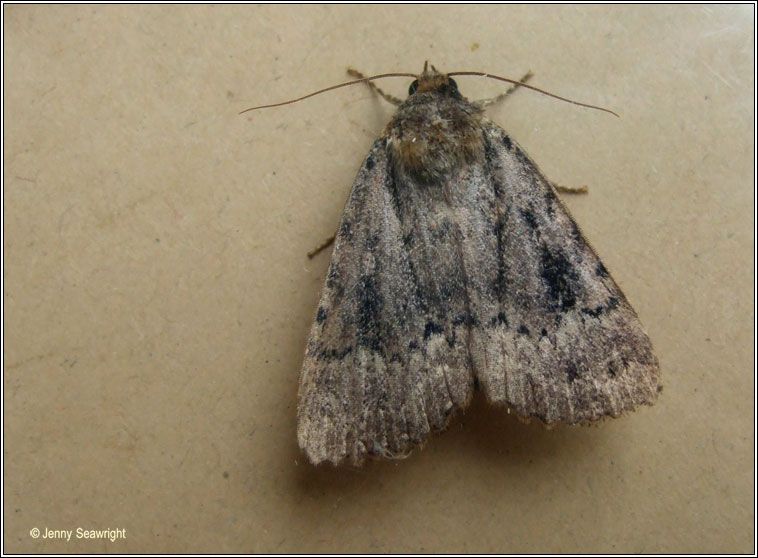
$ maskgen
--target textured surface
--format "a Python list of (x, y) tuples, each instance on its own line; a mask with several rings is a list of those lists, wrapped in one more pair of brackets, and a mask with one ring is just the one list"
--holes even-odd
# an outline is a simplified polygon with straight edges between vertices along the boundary
[(635, 313), (536, 166), (501, 128), (487, 121), (444, 75), (424, 69), (415, 92), (399, 107), (381, 138), (376, 141), (358, 174), (345, 208), (304, 360), (298, 406), (298, 439), (311, 462), (362, 463), (366, 456), (406, 456), (415, 445), (426, 441), (430, 432), (446, 427), (455, 411), (468, 407), (476, 381), (491, 402), (506, 405), (522, 418), (538, 417), (547, 424), (559, 421), (571, 424), (612, 416), (655, 401), (659, 391), (658, 362)]
[[(753, 528), (753, 7), (587, 6), (191, 6), (4, 6), (4, 552), (466, 552), (752, 552)], [(356, 172), (395, 110), (362, 86), (342, 89), (292, 106), (238, 117), (237, 112), (256, 104), (281, 101), (345, 80), (348, 64), (365, 72), (418, 71), (426, 58), (447, 70), (483, 70), (518, 78), (531, 68), (535, 86), (621, 112), (621, 120), (523, 91), (486, 111), (555, 182), (590, 188), (590, 194), (563, 199), (651, 334), (665, 387), (655, 405), (590, 428), (523, 424), (478, 395), (447, 431), (403, 461), (369, 462), (360, 470), (308, 466), (297, 445), (295, 405), (303, 353), (329, 262), (328, 253), (309, 263), (304, 255), (336, 230)], [(125, 541), (33, 540), (29, 530), (81, 528), (126, 528)], [(494, 96), (504, 88), (489, 80), (460, 77), (457, 85), (472, 99)], [(405, 98), (408, 79), (384, 81), (388, 92)]]

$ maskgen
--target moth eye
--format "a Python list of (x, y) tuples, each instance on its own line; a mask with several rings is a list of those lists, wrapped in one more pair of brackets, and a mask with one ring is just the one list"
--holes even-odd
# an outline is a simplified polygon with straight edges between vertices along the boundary
[(414, 94), (417, 91), (418, 87), (418, 80), (414, 80), (410, 86), (409, 89), (409, 93), (408, 91), (409, 96)]
[(448, 78), (448, 82), (451, 87), (456, 90), (458, 89), (457, 83), (456, 83), (454, 79), (450, 78)]

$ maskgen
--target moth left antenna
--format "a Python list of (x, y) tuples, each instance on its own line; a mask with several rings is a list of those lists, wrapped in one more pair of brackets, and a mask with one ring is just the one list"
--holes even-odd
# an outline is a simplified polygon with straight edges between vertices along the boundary
[(417, 78), (416, 74), (406, 73), (386, 73), (367, 77), (331, 86), (306, 95), (298, 98), (283, 102), (258, 106), (246, 109), (240, 112), (240, 114), (260, 109), (271, 108), (295, 103), (328, 91), (372, 80), (390, 77), (410, 77)]

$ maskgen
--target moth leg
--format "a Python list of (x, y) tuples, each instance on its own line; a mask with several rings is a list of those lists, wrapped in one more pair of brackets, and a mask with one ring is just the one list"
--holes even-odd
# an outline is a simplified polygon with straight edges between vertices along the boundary
[[(480, 108), (484, 108), (493, 104), (500, 102), (504, 100), (519, 88), (519, 84), (514, 84), (504, 93), (494, 98), (475, 101), (474, 104)], [(551, 184), (556, 191), (564, 193), (575, 194), (584, 194), (588, 193), (588, 187), (584, 186), (576, 187), (560, 185), (554, 182), (550, 181)], [(534, 76), (533, 72), (530, 70), (518, 81), (525, 83)]]
[[(519, 84), (514, 84), (504, 93), (493, 98), (476, 101), (472, 104), (480, 108), (484, 108), (491, 105), (502, 101), (514, 92), (519, 88)], [(534, 73), (530, 70), (518, 81), (524, 83), (533, 77)]]
[(330, 237), (319, 246), (307, 253), (307, 258), (311, 259), (324, 250), (333, 244), (335, 239), (335, 235), (333, 235)]
[(551, 181), (551, 184), (555, 190), (563, 193), (576, 194), (588, 194), (588, 187), (586, 186), (575, 187), (560, 185)]
[[(396, 106), (400, 106), (403, 101), (395, 97), (386, 93), (371, 81), (366, 81), (367, 85), (370, 87), (384, 99), (390, 103)], [(358, 79), (362, 79), (366, 77), (360, 72), (352, 68), (348, 68), (347, 72), (349, 75)]]

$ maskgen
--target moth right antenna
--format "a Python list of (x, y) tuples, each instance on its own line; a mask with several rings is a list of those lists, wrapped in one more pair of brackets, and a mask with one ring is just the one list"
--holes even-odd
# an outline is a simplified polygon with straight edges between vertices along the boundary
[(587, 108), (593, 109), (606, 112), (620, 118), (620, 115), (613, 111), (605, 108), (572, 100), (515, 80), (482, 72), (460, 71), (462, 72), (453, 72), (446, 74), (449, 76), (457, 75), (458, 76), (477, 76), (489, 78), (509, 83), (533, 90), (548, 96), (573, 104)]

